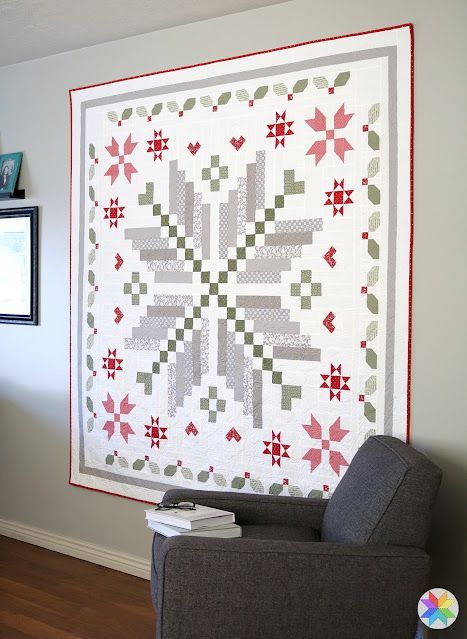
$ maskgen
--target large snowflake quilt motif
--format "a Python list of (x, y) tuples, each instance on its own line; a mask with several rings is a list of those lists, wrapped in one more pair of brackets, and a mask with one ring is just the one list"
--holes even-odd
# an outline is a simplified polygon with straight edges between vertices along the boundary
[(411, 218), (411, 40), (408, 26), (310, 44), (72, 91), (72, 452), (71, 483), (153, 502), (170, 486), (303, 496), (327, 495), (333, 491), (360, 445), (373, 434), (407, 435), (410, 248)]

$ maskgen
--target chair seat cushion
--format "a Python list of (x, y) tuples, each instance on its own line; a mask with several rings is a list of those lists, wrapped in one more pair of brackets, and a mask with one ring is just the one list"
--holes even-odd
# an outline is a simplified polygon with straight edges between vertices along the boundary
[(271, 540), (302, 541), (315, 542), (320, 541), (319, 531), (314, 528), (293, 526), (268, 524), (262, 525), (242, 525), (242, 538), (249, 538)]

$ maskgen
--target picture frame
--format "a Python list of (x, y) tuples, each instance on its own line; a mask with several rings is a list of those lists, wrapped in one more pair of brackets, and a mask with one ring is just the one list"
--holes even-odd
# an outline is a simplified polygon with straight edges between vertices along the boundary
[(0, 323), (27, 324), (38, 325), (38, 206), (9, 209), (0, 209)]
[(9, 196), (15, 193), (17, 186), (22, 160), (23, 152), (13, 152), (15, 153), (3, 154), (0, 155), (0, 200)]

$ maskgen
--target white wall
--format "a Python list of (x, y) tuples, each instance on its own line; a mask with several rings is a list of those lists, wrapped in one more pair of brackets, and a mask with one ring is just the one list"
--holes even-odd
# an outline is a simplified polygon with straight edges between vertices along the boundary
[(436, 514), (434, 543), (435, 561), (433, 583), (460, 592), (467, 582), (465, 574), (467, 527), (460, 514), (467, 501), (467, 357), (465, 331), (467, 324), (466, 264), (465, 119), (465, 48), (466, 4), (463, 0), (395, 0), (378, 4), (372, 0), (322, 2), (298, 0), (280, 5), (131, 38), (0, 69), (0, 148), (3, 152), (21, 150), (25, 153), (21, 181), (29, 197), (24, 203), (40, 205), (40, 325), (36, 327), (0, 325), (0, 466), (2, 474), (0, 516), (148, 558), (151, 539), (143, 524), (143, 504), (68, 486), (68, 235), (69, 195), (69, 88), (307, 40), (410, 22), (415, 24), (415, 218), (412, 375), (412, 442), (442, 466), (445, 476)]

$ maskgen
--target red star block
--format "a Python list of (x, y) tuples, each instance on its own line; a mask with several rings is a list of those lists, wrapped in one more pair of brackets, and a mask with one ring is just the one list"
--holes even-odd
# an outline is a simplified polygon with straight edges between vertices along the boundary
[(282, 114), (276, 113), (276, 122), (272, 124), (268, 124), (267, 127), (269, 131), (266, 137), (270, 137), (275, 138), (275, 149), (280, 145), (285, 146), (285, 137), (291, 135), (295, 135), (291, 128), (293, 124), (293, 121), (286, 121), (286, 110)]
[(123, 363), (123, 359), (117, 358), (117, 353), (116, 349), (112, 350), (108, 348), (108, 353), (107, 357), (103, 357), (103, 364), (102, 368), (106, 370), (108, 375), (108, 379), (115, 379), (115, 375), (116, 371), (122, 371), (121, 363)]
[(145, 425), (146, 430), (145, 437), (151, 438), (151, 447), (152, 449), (155, 445), (158, 449), (160, 446), (160, 442), (163, 440), (167, 440), (167, 436), (165, 434), (168, 428), (159, 426), (159, 416), (155, 420), (151, 415), (151, 425)]
[(124, 218), (123, 212), (125, 208), (124, 206), (119, 206), (118, 197), (114, 199), (110, 198), (110, 203), (108, 207), (104, 207), (105, 214), (104, 219), (109, 220), (110, 228), (114, 227), (117, 228), (118, 226), (118, 220)]
[(290, 447), (290, 445), (281, 443), (281, 434), (280, 432), (276, 434), (272, 430), (272, 437), (271, 441), (263, 441), (266, 449), (262, 453), (271, 456), (272, 467), (276, 464), (280, 467), (282, 458), (289, 458), (287, 451)]
[(341, 391), (349, 391), (350, 389), (347, 383), (351, 376), (344, 376), (341, 374), (342, 370), (340, 363), (337, 367), (332, 364), (330, 366), (330, 374), (321, 374), (323, 382), (319, 388), (329, 389), (330, 399), (331, 401), (335, 396), (339, 402), (341, 398)]
[(334, 218), (337, 214), (344, 215), (344, 205), (350, 204), (354, 203), (350, 197), (353, 192), (353, 188), (352, 190), (345, 189), (344, 183), (344, 179), (339, 182), (334, 179), (334, 185), (332, 190), (328, 192), (325, 192), (327, 199), (324, 204), (329, 205), (333, 207), (333, 216)]
[(158, 131), (154, 130), (154, 136), (152, 140), (147, 140), (148, 146), (147, 152), (153, 153), (153, 160), (155, 161), (158, 159), (162, 161), (162, 155), (164, 151), (169, 149), (168, 144), (167, 144), (170, 138), (162, 138), (162, 130)]

